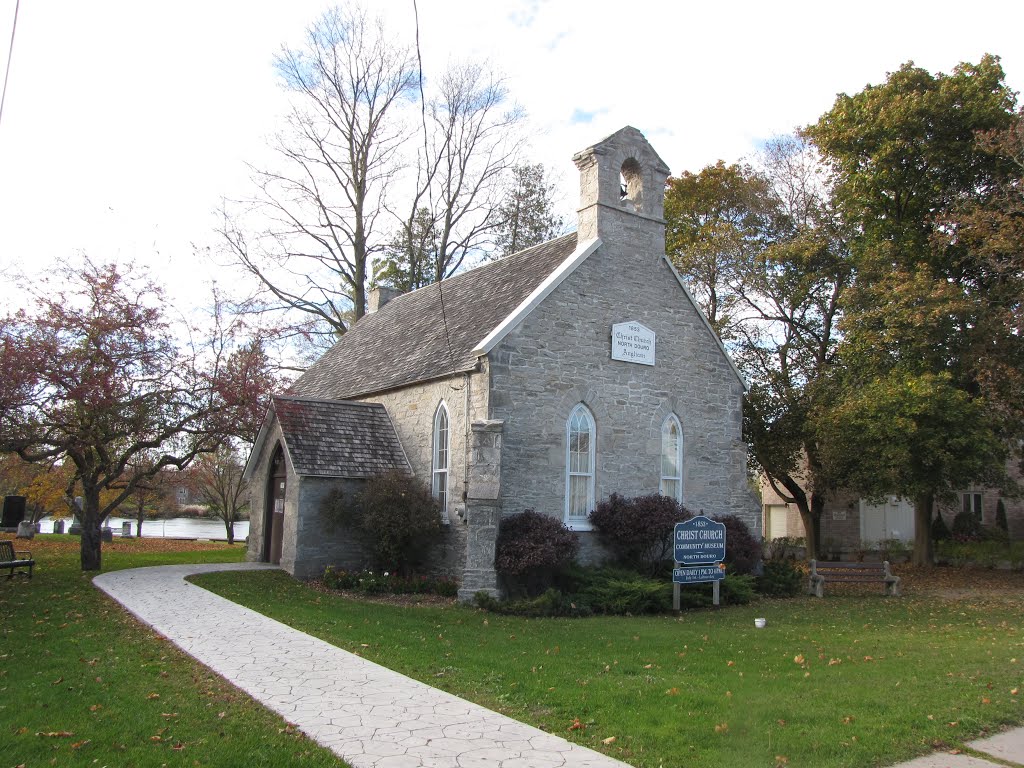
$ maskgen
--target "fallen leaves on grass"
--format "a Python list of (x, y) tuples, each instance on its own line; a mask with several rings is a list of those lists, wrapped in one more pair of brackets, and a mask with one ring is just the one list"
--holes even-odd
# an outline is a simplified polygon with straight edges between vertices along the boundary
[(602, 739), (602, 743), (606, 745), (610, 745), (616, 742), (617, 738), (616, 736), (611, 736), (604, 739)]
[(67, 731), (53, 731), (49, 732), (37, 732), (36, 736), (52, 738), (65, 738), (74, 736), (73, 732)]
[(572, 723), (567, 730), (572, 731), (578, 730), (582, 731), (586, 729), (586, 725), (580, 721), (578, 717), (574, 718)]

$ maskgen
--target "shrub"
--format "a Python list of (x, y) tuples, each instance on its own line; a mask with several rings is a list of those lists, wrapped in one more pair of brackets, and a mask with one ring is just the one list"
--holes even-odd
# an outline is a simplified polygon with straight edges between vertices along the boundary
[(878, 541), (880, 555), (883, 559), (894, 563), (903, 561), (911, 551), (907, 544), (903, 540), (896, 538), (891, 538)]
[(338, 490), (328, 495), (321, 508), (321, 513), (332, 526), (346, 526), (361, 539), (376, 569), (410, 575), (424, 562), (432, 544), (441, 534), (440, 510), (428, 487), (413, 477), (397, 471), (389, 471), (381, 475), (368, 479), (360, 492), (353, 497)]
[(596, 530), (598, 539), (618, 565), (647, 574), (653, 573), (660, 562), (672, 558), (672, 535), (675, 524), (687, 520), (693, 516), (674, 499), (656, 494), (631, 498), (626, 498), (613, 493), (609, 498), (599, 503), (588, 517)]
[(799, 593), (806, 576), (793, 560), (785, 559), (777, 559), (765, 562), (762, 575), (756, 578), (756, 589), (761, 594), (773, 597), (792, 597)]
[[(752, 602), (755, 596), (755, 578), (748, 574), (726, 574), (725, 578), (720, 583), (720, 599), (721, 605), (744, 605)], [(682, 610), (713, 607), (713, 586), (710, 582), (690, 585), (682, 586), (680, 594), (680, 606)]]
[(977, 541), (982, 538), (982, 526), (972, 512), (968, 511), (960, 511), (954, 518), (952, 528), (952, 538), (961, 542), (968, 542)]
[(766, 560), (780, 560), (787, 559), (791, 560), (798, 559), (805, 547), (805, 541), (803, 537), (793, 537), (785, 536), (772, 539), (764, 539), (762, 548), (763, 558)]
[(1008, 522), (1005, 504), (1002, 498), (1000, 498), (997, 503), (995, 522), (996, 527), (1007, 533), (1008, 533)]
[(539, 595), (552, 586), (559, 572), (574, 561), (579, 548), (579, 540), (559, 519), (529, 510), (519, 513), (501, 519), (495, 546), (495, 567), (507, 590), (513, 594)]
[(577, 581), (575, 595), (577, 603), (585, 605), (594, 613), (613, 615), (635, 615), (666, 612), (672, 608), (672, 581), (648, 577), (632, 571), (613, 568), (579, 568), (573, 575)]
[(932, 522), (930, 531), (933, 541), (937, 542), (950, 540), (951, 533), (941, 513), (937, 513)]
[(754, 537), (746, 523), (736, 515), (727, 515), (715, 520), (726, 525), (726, 552), (725, 563), (729, 566), (732, 573), (741, 574), (747, 574), (752, 572), (760, 559), (761, 547), (760, 541)]
[(475, 594), (474, 601), (478, 607), (499, 614), (534, 617), (586, 616), (590, 613), (588, 607), (578, 605), (570, 598), (557, 589), (549, 588), (539, 596), (509, 601), (501, 601), (482, 591)]
[(350, 571), (328, 566), (322, 578), (323, 583), (328, 589), (349, 590), (369, 594), (432, 594), (451, 597), (457, 595), (458, 583), (447, 577), (404, 576), (386, 571), (381, 572), (365, 571)]

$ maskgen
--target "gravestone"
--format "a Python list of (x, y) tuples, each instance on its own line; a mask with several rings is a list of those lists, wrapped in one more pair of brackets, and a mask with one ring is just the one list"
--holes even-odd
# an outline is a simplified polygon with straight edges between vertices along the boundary
[(113, 538), (113, 532), (112, 528), (108, 525), (104, 525), (101, 530), (101, 542), (112, 542)]
[(63, 534), (65, 529), (65, 523), (63, 519), (53, 521), (53, 528), (52, 533), (57, 534)]
[(24, 520), (18, 523), (16, 537), (20, 539), (32, 539), (35, 534), (35, 525), (30, 521)]
[(74, 513), (72, 522), (69, 529), (68, 533), (72, 535), (81, 535), (82, 531), (82, 527), (81, 516), (83, 508), (83, 501), (81, 496), (74, 498), (73, 505), (73, 509)]
[(130, 521), (125, 521), (122, 523), (122, 527), (121, 538), (133, 538), (132, 533), (132, 525)]

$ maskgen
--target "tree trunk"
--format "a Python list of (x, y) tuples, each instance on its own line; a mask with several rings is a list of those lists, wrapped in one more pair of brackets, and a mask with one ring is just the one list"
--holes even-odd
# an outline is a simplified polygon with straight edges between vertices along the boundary
[(101, 569), (101, 529), (102, 521), (99, 508), (99, 489), (85, 489), (83, 497), (82, 528), (80, 543), (80, 550), (81, 570), (86, 571), (97, 571)]
[(805, 530), (805, 538), (806, 556), (808, 560), (819, 558), (821, 533), (820, 526), (822, 503), (817, 502), (817, 497), (812, 494), (810, 509), (805, 502), (797, 504), (798, 508)]
[(934, 554), (931, 533), (931, 527), (934, 505), (934, 494), (926, 493), (915, 498), (915, 525), (913, 559), (913, 565), (918, 566), (930, 567), (934, 565)]
[(230, 546), (234, 543), (234, 532), (233, 521), (225, 518), (224, 522), (225, 524), (227, 536), (227, 540)]

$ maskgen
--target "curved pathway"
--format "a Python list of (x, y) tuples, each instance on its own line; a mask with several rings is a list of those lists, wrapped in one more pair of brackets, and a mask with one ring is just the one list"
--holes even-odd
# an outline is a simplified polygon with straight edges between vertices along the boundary
[(275, 569), (267, 564), (235, 563), (149, 567), (105, 573), (93, 578), (96, 585), (141, 620), (189, 654), (298, 727), (309, 736), (357, 768), (625, 768), (625, 764), (432, 687), (354, 655), (184, 581), (187, 575), (226, 570)]

